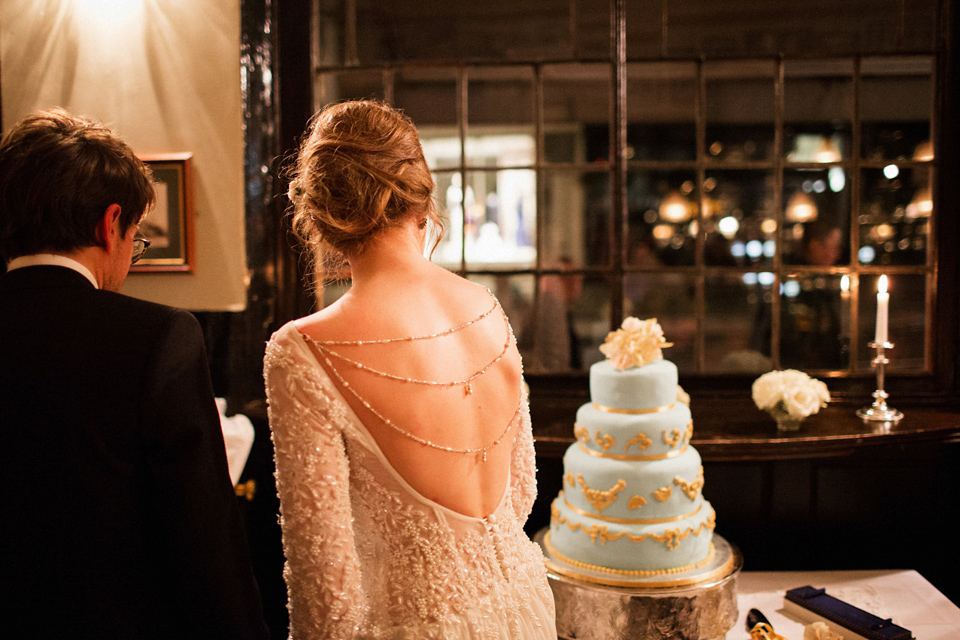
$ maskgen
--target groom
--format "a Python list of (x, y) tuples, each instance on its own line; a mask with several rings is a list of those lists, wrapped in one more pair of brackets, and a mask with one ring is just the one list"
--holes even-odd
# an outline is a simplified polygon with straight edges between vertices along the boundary
[(0, 583), (0, 636), (14, 638), (264, 638), (268, 635), (227, 463), (199, 325), (190, 313), (116, 294), (146, 244), (137, 237), (137, 225), (156, 198), (148, 172), (126, 144), (101, 125), (58, 109), (27, 116), (0, 140), (0, 255), (9, 268), (0, 278)]

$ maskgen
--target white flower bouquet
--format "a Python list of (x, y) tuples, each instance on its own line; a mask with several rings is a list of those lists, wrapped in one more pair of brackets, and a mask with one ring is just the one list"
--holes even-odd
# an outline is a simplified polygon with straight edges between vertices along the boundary
[(760, 376), (752, 385), (752, 397), (757, 407), (768, 412), (777, 422), (780, 429), (796, 429), (804, 418), (817, 412), (829, 402), (829, 392), (825, 383), (797, 370), (790, 369), (779, 371), (771, 371)]
[(599, 347), (601, 351), (616, 369), (621, 370), (644, 365), (663, 358), (661, 348), (673, 345), (664, 340), (662, 329), (655, 319), (641, 320), (635, 317), (629, 317), (623, 320), (621, 328), (609, 333), (606, 337), (604, 344)]

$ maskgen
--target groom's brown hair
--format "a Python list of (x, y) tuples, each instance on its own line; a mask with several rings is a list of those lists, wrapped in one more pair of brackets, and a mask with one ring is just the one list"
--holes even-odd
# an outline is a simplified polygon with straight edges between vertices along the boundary
[(99, 245), (95, 229), (111, 203), (121, 207), (120, 225), (122, 233), (138, 222), (156, 197), (149, 169), (117, 135), (98, 122), (88, 118), (74, 116), (62, 109), (57, 108), (28, 115), (17, 124), (0, 140), (0, 256), (8, 261), (19, 256), (45, 252), (68, 252), (85, 247)]

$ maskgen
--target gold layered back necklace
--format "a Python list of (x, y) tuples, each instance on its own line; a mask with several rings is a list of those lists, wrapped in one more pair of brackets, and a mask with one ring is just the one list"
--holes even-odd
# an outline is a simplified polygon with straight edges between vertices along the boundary
[[(480, 454), (482, 460), (486, 461), (487, 451), (501, 442), (506, 435), (520, 411), (520, 399), (518, 398), (517, 409), (502, 431), (492, 443), (476, 448), (459, 448), (440, 445), (416, 435), (399, 426), (378, 411), (349, 384), (333, 364), (331, 358), (344, 362), (358, 370), (387, 379), (408, 383), (437, 387), (452, 387), (463, 386), (465, 395), (472, 394), (472, 383), (503, 358), (509, 348), (513, 335), (509, 322), (498, 301), (490, 294), (494, 301), (492, 307), (473, 319), (446, 330), (434, 333), (409, 337), (363, 340), (320, 341), (301, 333), (305, 340), (316, 347), (340, 385), (382, 422), (395, 431), (423, 445), (436, 449), (454, 453), (467, 453)], [(503, 318), (506, 337), (502, 348), (498, 354), (478, 370), (463, 378), (444, 381), (436, 381), (404, 376), (376, 369), (351, 358), (331, 348), (339, 346), (361, 346), (420, 341), (441, 338), (458, 332), (484, 319), (497, 309)]]

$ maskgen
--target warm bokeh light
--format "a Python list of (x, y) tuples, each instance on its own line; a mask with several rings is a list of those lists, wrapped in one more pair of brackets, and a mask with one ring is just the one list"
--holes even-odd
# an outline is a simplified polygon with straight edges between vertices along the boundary
[(915, 193), (911, 201), (906, 208), (906, 217), (912, 219), (931, 216), (933, 210), (932, 195), (929, 187), (920, 187)]
[(690, 201), (682, 196), (679, 192), (673, 191), (666, 196), (660, 204), (659, 213), (661, 218), (669, 222), (678, 223), (684, 222), (692, 217), (693, 213)]
[(926, 140), (918, 144), (914, 152), (913, 159), (916, 161), (933, 161), (934, 155), (932, 143), (928, 140)]
[(802, 223), (811, 221), (817, 218), (818, 212), (816, 205), (810, 196), (802, 191), (796, 191), (788, 200), (785, 213), (787, 220), (797, 223)]
[(739, 229), (740, 225), (738, 220), (732, 216), (726, 216), (718, 222), (717, 227), (721, 234), (728, 239), (735, 237)]

